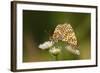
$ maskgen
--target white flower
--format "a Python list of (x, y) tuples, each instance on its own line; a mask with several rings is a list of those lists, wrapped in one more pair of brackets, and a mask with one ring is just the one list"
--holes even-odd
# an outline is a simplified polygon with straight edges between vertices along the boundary
[(61, 49), (53, 47), (53, 48), (50, 49), (49, 52), (54, 55), (56, 55), (60, 53), (61, 51)]
[(76, 54), (79, 55), (80, 55), (80, 51), (78, 50), (76, 50)]
[(54, 42), (51, 41), (48, 41), (44, 42), (44, 43), (39, 45), (39, 48), (44, 50), (50, 48), (52, 45), (53, 47)]
[(72, 53), (78, 55), (80, 55), (80, 51), (77, 49), (75, 49), (70, 46), (66, 46), (66, 50), (67, 50)]

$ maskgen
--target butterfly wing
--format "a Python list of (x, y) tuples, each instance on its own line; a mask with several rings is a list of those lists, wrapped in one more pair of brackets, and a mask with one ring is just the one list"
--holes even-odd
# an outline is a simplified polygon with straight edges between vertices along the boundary
[(75, 47), (76, 45), (77, 47), (77, 39), (74, 31), (71, 25), (69, 24), (68, 24), (64, 23), (66, 24), (61, 24), (57, 25), (54, 31), (54, 33), (52, 37), (55, 41), (61, 40), (66, 42), (70, 45)]

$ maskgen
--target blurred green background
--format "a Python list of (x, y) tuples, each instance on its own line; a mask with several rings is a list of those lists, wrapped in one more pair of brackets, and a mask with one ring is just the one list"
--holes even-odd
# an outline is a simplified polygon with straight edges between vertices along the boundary
[(65, 51), (59, 55), (59, 60), (74, 60), (78, 59), (79, 60), (86, 59), (90, 59), (91, 57), (91, 39), (90, 41), (91, 37), (91, 14), (89, 13), (83, 13), (61, 12), (42, 11), (25, 10), (23, 10), (23, 62), (31, 62), (46, 61), (50, 61), (54, 60), (52, 55), (46, 51), (42, 50), (38, 48), (39, 44), (43, 43), (44, 42), (49, 40), (49, 37), (51, 37), (56, 26), (59, 24), (70, 23), (73, 28), (76, 34), (77, 39), (79, 44), (80, 56), (78, 56), (74, 55), (67, 51)]

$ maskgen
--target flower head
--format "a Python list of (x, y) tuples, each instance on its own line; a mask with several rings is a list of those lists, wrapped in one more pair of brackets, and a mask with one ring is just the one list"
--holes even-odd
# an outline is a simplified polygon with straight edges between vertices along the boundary
[(80, 55), (80, 51), (77, 49), (71, 47), (73, 46), (68, 46), (70, 45), (66, 46), (66, 50), (74, 54), (79, 55)]
[(50, 49), (49, 52), (54, 55), (56, 55), (60, 53), (61, 51), (61, 49), (53, 47), (53, 48)]
[(44, 50), (50, 48), (52, 45), (53, 47), (54, 42), (51, 41), (48, 41), (44, 42), (44, 43), (39, 45), (39, 48)]

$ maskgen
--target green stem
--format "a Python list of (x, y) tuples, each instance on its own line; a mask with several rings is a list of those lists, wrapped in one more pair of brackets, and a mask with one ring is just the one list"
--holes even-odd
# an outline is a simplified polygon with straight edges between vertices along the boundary
[(58, 58), (58, 55), (55, 55), (55, 59), (57, 62)]

